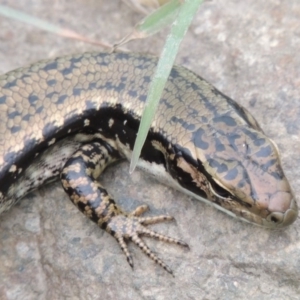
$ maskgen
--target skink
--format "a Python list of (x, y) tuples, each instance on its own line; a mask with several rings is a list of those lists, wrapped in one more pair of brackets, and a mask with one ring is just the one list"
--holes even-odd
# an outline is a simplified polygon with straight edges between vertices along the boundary
[[(131, 266), (133, 262), (124, 240), (130, 239), (151, 258), (169, 272), (170, 268), (147, 247), (139, 235), (145, 235), (186, 246), (183, 241), (162, 235), (148, 229), (145, 225), (172, 219), (168, 216), (141, 217), (147, 206), (141, 206), (129, 214), (123, 211), (97, 179), (106, 166), (115, 161), (124, 158), (130, 159), (150, 81), (158, 59), (146, 55), (123, 53), (87, 53), (42, 61), (25, 68), (21, 68), (0, 76), (0, 213), (8, 209), (25, 195), (45, 183), (60, 177), (64, 189), (72, 201), (84, 214), (117, 239)], [(278, 150), (274, 142), (267, 137), (249, 112), (194, 73), (182, 67), (174, 66), (161, 99), (158, 111), (154, 119), (141, 155), (138, 166), (164, 182), (195, 198), (211, 204), (233, 216), (265, 227), (278, 228), (291, 224), (297, 218), (298, 210), (294, 195), (281, 167)]]

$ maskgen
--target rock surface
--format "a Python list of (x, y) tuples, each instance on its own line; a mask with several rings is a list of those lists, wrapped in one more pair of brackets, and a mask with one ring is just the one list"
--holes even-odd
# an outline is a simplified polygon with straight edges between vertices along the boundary
[[(152, 262), (133, 245), (128, 245), (134, 257), (135, 269), (131, 270), (115, 240), (83, 216), (68, 199), (58, 182), (50, 185), (28, 196), (0, 219), (0, 299), (213, 299), (300, 299), (300, 242), (299, 219), (286, 230), (270, 231), (238, 221), (212, 208), (160, 184), (139, 171), (128, 177), (128, 163), (122, 163), (106, 171), (102, 178), (103, 182), (122, 206), (129, 210), (143, 203), (149, 204), (152, 213), (167, 213), (176, 217), (176, 223), (163, 224), (152, 226), (159, 231), (183, 239), (190, 245), (190, 251), (147, 239), (148, 245), (171, 266), (175, 274), (174, 278)], [(182, 45), (177, 61), (204, 77), (225, 93), (249, 109), (257, 119), (267, 134), (277, 143), (282, 154), (283, 167), (299, 202), (300, 186), (300, 1), (219, 0), (206, 2), (202, 5)], [(140, 17), (119, 1), (102, 0), (44, 1), (17, 1), (7, 0), (5, 4), (65, 27), (71, 28), (87, 36), (105, 40), (113, 43), (128, 33)], [(59, 37), (22, 23), (0, 16), (0, 74), (38, 60), (70, 53), (100, 49), (84, 43)], [(125, 46), (131, 50), (159, 54), (165, 35), (159, 34), (147, 40), (139, 40)]]

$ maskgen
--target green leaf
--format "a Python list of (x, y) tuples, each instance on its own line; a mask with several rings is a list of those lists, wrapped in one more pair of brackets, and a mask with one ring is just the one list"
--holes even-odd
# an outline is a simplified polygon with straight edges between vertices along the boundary
[(161, 96), (166, 82), (173, 65), (181, 42), (189, 27), (198, 8), (203, 1), (204, 0), (186, 0), (184, 4), (180, 8), (177, 19), (173, 24), (169, 35), (167, 39), (159, 61), (153, 78), (150, 85), (145, 107), (142, 117), (136, 141), (134, 147), (129, 172), (132, 173), (136, 167), (143, 145), (145, 141)]
[(167, 26), (172, 24), (178, 14), (179, 9), (182, 4), (180, 0), (173, 0), (165, 4), (143, 19), (143, 20), (136, 24), (132, 32), (126, 36), (120, 41), (115, 45), (115, 48), (128, 42), (132, 40), (137, 39), (145, 38), (154, 34), (158, 32)]

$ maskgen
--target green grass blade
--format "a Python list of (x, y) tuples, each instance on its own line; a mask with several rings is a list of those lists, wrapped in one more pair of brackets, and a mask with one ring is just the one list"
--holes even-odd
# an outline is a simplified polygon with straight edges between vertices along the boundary
[(138, 135), (134, 147), (129, 172), (132, 173), (136, 166), (149, 129), (161, 96), (166, 82), (172, 67), (181, 42), (189, 27), (198, 8), (203, 1), (204, 0), (186, 0), (180, 9), (176, 21), (173, 23), (170, 34), (167, 39), (155, 72), (155, 74), (150, 85), (145, 107), (138, 132)]
[(65, 37), (80, 40), (89, 43), (94, 44), (108, 48), (110, 48), (113, 46), (104, 42), (98, 41), (93, 40), (81, 35), (74, 31), (67, 28), (62, 28), (56, 25), (50, 23), (41, 19), (22, 12), (6, 6), (0, 5), (0, 15), (26, 23), (36, 27), (43, 30), (59, 35)]
[(172, 0), (159, 8), (136, 25), (136, 29), (140, 32), (144, 33), (144, 35), (149, 36), (154, 34), (161, 30), (165, 27), (173, 23), (176, 18), (178, 14), (179, 9), (182, 4), (179, 0)]
[(132, 32), (124, 37), (122, 40), (115, 44), (115, 48), (128, 42), (132, 40), (137, 39), (145, 38), (154, 34), (158, 32), (167, 26), (173, 23), (176, 18), (178, 14), (179, 9), (182, 4), (180, 0), (173, 0), (165, 4), (143, 19), (143, 20), (136, 24)]

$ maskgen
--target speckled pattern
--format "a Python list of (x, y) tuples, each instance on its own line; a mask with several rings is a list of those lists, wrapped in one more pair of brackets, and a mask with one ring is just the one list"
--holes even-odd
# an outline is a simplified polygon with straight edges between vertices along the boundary
[(147, 210), (147, 206), (140, 206), (129, 214), (121, 210), (116, 204), (112, 197), (108, 194), (106, 190), (96, 179), (102, 171), (107, 165), (120, 158), (119, 154), (112, 150), (111, 146), (102, 140), (97, 140), (99, 141), (84, 145), (77, 151), (73, 154), (64, 167), (61, 173), (61, 178), (63, 187), (74, 204), (89, 218), (116, 238), (127, 258), (128, 262), (133, 269), (133, 260), (124, 239), (129, 239), (135, 243), (145, 253), (153, 260), (161, 266), (167, 271), (172, 274), (172, 270), (160, 259), (156, 256), (142, 240), (138, 235), (146, 235), (166, 242), (173, 243), (187, 247), (189, 246), (182, 241), (159, 234), (143, 226), (146, 225), (166, 221), (174, 219), (169, 216), (145, 217), (147, 218), (138, 217)]
[[(129, 177), (127, 161), (108, 168), (99, 179), (124, 210), (131, 211), (137, 206), (148, 203), (150, 210), (146, 215), (165, 213), (176, 216), (176, 222), (154, 225), (150, 226), (169, 235), (183, 238), (191, 247), (190, 251), (144, 238), (148, 245), (173, 268), (175, 278), (150, 261), (131, 242), (128, 246), (135, 260), (134, 273), (130, 268), (114, 239), (83, 216), (71, 202), (58, 181), (28, 195), (8, 212), (0, 216), (0, 299), (24, 299), (110, 299), (143, 299), (147, 300), (162, 299), (186, 300), (197, 299), (298, 299), (300, 292), (299, 244), (300, 238), (300, 219), (283, 230), (268, 230), (238, 221), (215, 209), (160, 183), (138, 169)], [(283, 168), (299, 203), (300, 187), (300, 142), (300, 114), (299, 47), (300, 2), (296, 0), (286, 1), (271, 0), (266, 2), (258, 0), (232, 1), (204, 1), (185, 38), (177, 57), (177, 63), (195, 71), (245, 107), (253, 114), (267, 135), (277, 143), (281, 156)], [(132, 27), (142, 16), (131, 11), (118, 0), (60, 1), (15, 1), (9, 0), (2, 3), (60, 25), (66, 26), (90, 37), (102, 39), (113, 43), (131, 31)], [(12, 19), (1, 17), (0, 68), (2, 74), (42, 59), (100, 49), (91, 45), (59, 37)], [(150, 52), (158, 56), (164, 43), (165, 31), (148, 39), (137, 40), (125, 46), (133, 52)]]
[[(130, 158), (139, 121), (146, 98), (146, 92), (157, 60), (149, 56), (123, 53), (86, 53), (37, 63), (29, 67), (10, 72), (0, 78), (1, 128), (3, 137), (0, 143), (1, 159), (0, 179), (1, 183), (1, 211), (6, 210), (21, 197), (41, 184), (57, 176), (68, 159), (69, 155), (83, 143), (90, 143), (96, 139), (101, 139), (121, 157)], [(264, 135), (254, 118), (243, 108), (198, 76), (184, 68), (174, 66), (164, 92), (158, 112), (152, 124), (148, 139), (142, 153), (142, 159), (153, 165), (144, 167), (154, 174), (158, 173), (154, 165), (161, 167), (171, 183), (187, 193), (208, 199), (223, 210), (248, 221), (269, 227), (281, 227), (291, 223), (297, 218), (297, 206), (288, 182), (283, 173), (275, 144)], [(50, 168), (46, 163), (41, 163), (50, 172), (37, 176), (35, 171), (27, 168), (35, 162), (56, 160), (57, 152), (64, 157)], [(56, 151), (51, 159), (44, 154), (45, 149), (53, 147), (57, 142), (61, 143), (61, 151)], [(62, 138), (71, 136), (74, 145), (65, 150)], [(110, 202), (104, 197), (97, 200), (100, 206)], [(81, 191), (80, 197), (86, 197), (90, 194), (87, 188), (85, 194)], [(72, 192), (64, 184), (65, 189), (72, 196)], [(98, 218), (106, 217), (99, 212)]]

